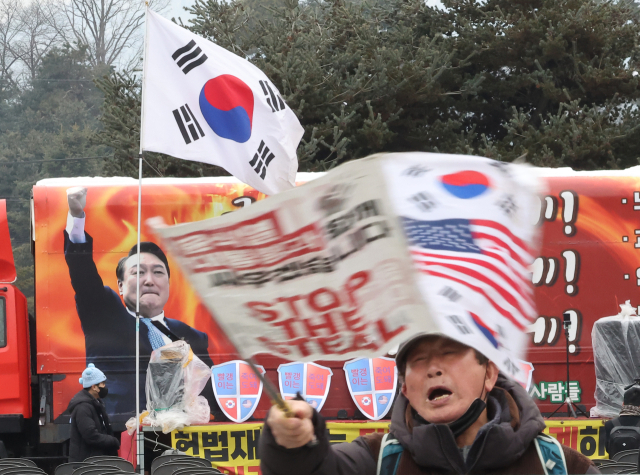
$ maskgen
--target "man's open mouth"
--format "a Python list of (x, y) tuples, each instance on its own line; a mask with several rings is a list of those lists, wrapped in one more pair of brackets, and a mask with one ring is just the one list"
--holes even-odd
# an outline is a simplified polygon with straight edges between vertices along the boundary
[(451, 391), (443, 387), (433, 388), (429, 393), (428, 398), (431, 401), (436, 401), (444, 398), (451, 395), (452, 393)]

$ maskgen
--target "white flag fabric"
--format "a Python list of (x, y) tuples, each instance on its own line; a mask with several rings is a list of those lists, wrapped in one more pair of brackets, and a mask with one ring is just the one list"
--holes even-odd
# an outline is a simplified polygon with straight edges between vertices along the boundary
[(277, 89), (262, 71), (246, 60), (209, 41), (198, 36), (147, 9), (142, 108), (141, 151), (158, 152), (184, 159), (208, 163), (222, 167), (237, 178), (263, 193), (271, 195), (294, 187), (297, 169), (296, 150), (304, 131), (293, 111), (284, 102)]
[(417, 332), (432, 332), (446, 335), (479, 350), (507, 374), (525, 384), (529, 375), (519, 360), (525, 358), (527, 343), (526, 331), (536, 318), (529, 268), (538, 249), (538, 232), (533, 224), (539, 219), (541, 185), (527, 166), (497, 162), (479, 157), (421, 153), (383, 154), (345, 164), (311, 182), (238, 211), (207, 220), (168, 227), (151, 224), (229, 338), (244, 355), (266, 353), (294, 361), (343, 360), (359, 357), (379, 357)]

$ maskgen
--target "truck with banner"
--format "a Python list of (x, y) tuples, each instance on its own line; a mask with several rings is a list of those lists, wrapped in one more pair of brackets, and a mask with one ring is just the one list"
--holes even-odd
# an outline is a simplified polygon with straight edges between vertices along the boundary
[[(24, 298), (14, 285), (8, 232), (0, 234), (0, 360), (0, 385), (7, 390), (0, 391), (0, 437), (10, 449), (12, 442), (29, 435), (29, 443), (19, 443), (21, 449), (38, 444), (63, 445), (69, 436), (68, 402), (80, 388), (78, 377), (89, 361), (106, 367), (110, 385), (110, 414), (116, 429), (123, 430), (135, 401), (129, 397), (131, 372), (128, 368), (135, 342), (122, 326), (113, 327), (120, 314), (83, 312), (83, 305), (100, 307), (99, 299), (91, 300), (91, 292), (108, 292), (112, 303), (127, 291), (118, 283), (117, 266), (136, 242), (138, 181), (127, 178), (44, 179), (33, 188), (32, 224), (35, 267), (35, 314), (30, 320)], [(619, 313), (619, 305), (630, 299), (633, 306), (640, 305), (636, 296), (640, 281), (640, 231), (637, 217), (640, 212), (640, 168), (607, 172), (576, 172), (566, 169), (537, 171), (547, 178), (548, 188), (539, 208), (544, 243), (531, 269), (538, 317), (529, 330), (529, 349), (525, 360), (533, 365), (528, 389), (544, 414), (551, 414), (567, 397), (588, 412), (594, 405), (595, 375), (590, 333), (595, 320)], [(296, 384), (304, 385), (305, 398), (317, 404), (325, 418), (359, 424), (358, 430), (381, 429), (397, 385), (382, 360), (347, 366), (348, 361), (317, 361), (299, 364), (300, 368), (283, 366), (293, 362), (262, 354), (255, 359), (264, 369), (266, 377), (290, 397)], [(232, 178), (169, 179), (143, 179), (142, 194), (142, 241), (156, 240), (145, 220), (159, 215), (167, 223), (188, 223), (235, 212), (266, 196)], [(201, 338), (210, 365), (218, 369), (212, 382), (232, 389), (231, 379), (244, 385), (241, 362), (227, 372), (228, 363), (240, 359), (169, 253), (166, 255), (171, 277), (164, 312), (165, 319)], [(246, 379), (255, 403), (244, 403), (241, 390), (228, 397), (218, 391), (208, 398), (214, 422), (234, 423), (248, 431), (265, 416), (270, 404), (267, 395), (250, 388), (254, 382)], [(569, 421), (557, 430), (550, 423), (548, 429), (588, 456), (604, 458), (601, 421)], [(233, 451), (234, 428), (215, 425), (172, 433), (175, 445), (190, 443), (203, 454), (207, 446), (194, 444), (201, 432), (228, 431), (226, 449)], [(85, 233), (92, 247), (88, 266), (79, 270), (72, 268), (70, 234)], [(83, 222), (77, 223), (69, 216), (68, 190), (79, 187), (87, 188)], [(564, 313), (570, 316), (569, 342), (570, 382), (566, 388)], [(391, 387), (363, 389), (372, 376)], [(299, 174), (298, 183), (314, 179), (313, 174)], [(6, 225), (6, 212), (0, 208), (0, 228)], [(373, 398), (382, 405), (367, 413)], [(240, 452), (250, 453), (242, 442)], [(508, 199), (500, 205), (510, 207)]]

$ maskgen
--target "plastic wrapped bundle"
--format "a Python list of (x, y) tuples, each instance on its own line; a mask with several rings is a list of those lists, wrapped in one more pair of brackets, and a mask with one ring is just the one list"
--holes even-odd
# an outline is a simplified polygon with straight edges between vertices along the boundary
[(628, 301), (621, 305), (621, 311), (618, 315), (602, 318), (595, 322), (592, 331), (592, 344), (594, 355), (594, 362), (596, 377), (596, 387), (595, 394), (596, 406), (591, 409), (591, 417), (617, 417), (622, 406), (624, 387), (630, 384), (640, 376), (640, 354), (637, 350), (640, 346), (640, 319), (635, 313), (635, 308)]
[(148, 416), (143, 419), (143, 423), (162, 428), (163, 433), (167, 433), (191, 424), (201, 424), (209, 421), (210, 409), (205, 397), (199, 396), (211, 376), (210, 368), (194, 355), (187, 343), (183, 341), (176, 341), (157, 349), (152, 352), (147, 373), (146, 385), (147, 405)]

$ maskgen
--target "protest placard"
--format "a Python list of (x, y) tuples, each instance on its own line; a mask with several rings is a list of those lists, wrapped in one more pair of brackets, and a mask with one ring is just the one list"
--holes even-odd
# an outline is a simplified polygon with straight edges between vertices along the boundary
[(316, 180), (233, 213), (213, 219), (169, 227), (153, 220), (151, 224), (222, 328), (243, 355), (267, 353), (293, 361), (336, 360), (380, 356), (417, 332), (439, 332), (480, 350), (509, 375), (522, 380), (516, 358), (523, 358), (526, 345), (523, 331), (535, 317), (528, 266), (532, 260), (539, 199), (538, 181), (521, 165), (506, 164), (479, 157), (418, 153), (380, 155), (344, 164)]

